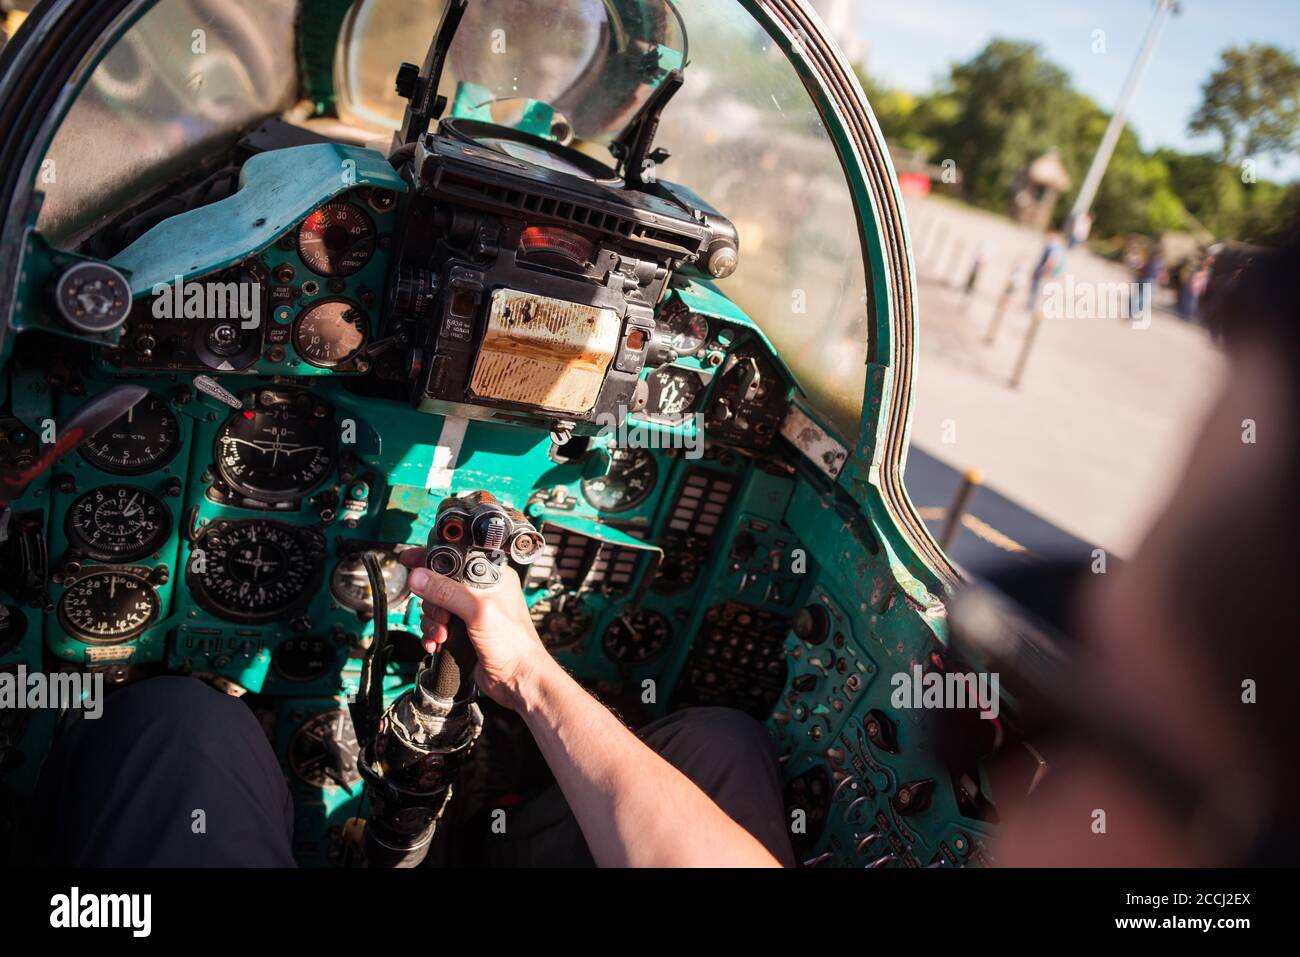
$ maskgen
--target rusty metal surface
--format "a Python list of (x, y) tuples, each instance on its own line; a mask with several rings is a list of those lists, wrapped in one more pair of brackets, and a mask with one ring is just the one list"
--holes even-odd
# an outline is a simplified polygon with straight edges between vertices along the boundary
[(797, 405), (793, 403), (781, 426), (781, 434), (818, 468), (831, 479), (837, 478), (847, 459), (847, 448), (832, 436)]
[(492, 296), (488, 325), (471, 380), (471, 392), (481, 397), (536, 406), (544, 409), (572, 413), (585, 413), (593, 407), (607, 370), (617, 350), (621, 323), (613, 310), (499, 288)]

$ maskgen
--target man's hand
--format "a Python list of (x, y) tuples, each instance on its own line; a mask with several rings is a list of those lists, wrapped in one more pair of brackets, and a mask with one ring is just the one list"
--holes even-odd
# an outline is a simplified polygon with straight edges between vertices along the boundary
[(480, 690), (502, 706), (515, 709), (521, 705), (524, 685), (541, 670), (554, 666), (553, 660), (542, 644), (532, 623), (517, 574), (507, 565), (502, 566), (500, 580), (491, 588), (476, 588), (443, 576), (424, 567), (428, 549), (412, 548), (401, 552), (400, 561), (410, 569), (407, 585), (423, 602), (421, 625), (426, 648), (432, 651), (447, 640), (447, 623), (452, 615), (464, 621), (469, 637), (477, 652), (479, 661), (475, 673), (475, 680)]
[(408, 587), (423, 601), (422, 629), (427, 647), (446, 641), (449, 616), (463, 620), (479, 658), (474, 677), (481, 691), (500, 704), (517, 711), (532, 734), (571, 807), (597, 863), (608, 866), (776, 866), (774, 857), (690, 780), (631, 733), (613, 714), (586, 692), (546, 651), (532, 624), (517, 575), (507, 565), (494, 587), (480, 590), (425, 569), (426, 549), (403, 550), (400, 560), (409, 568)]

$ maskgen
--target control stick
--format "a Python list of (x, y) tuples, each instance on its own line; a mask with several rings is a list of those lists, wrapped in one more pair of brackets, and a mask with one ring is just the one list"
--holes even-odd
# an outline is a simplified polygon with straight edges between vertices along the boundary
[[(464, 622), (452, 616), (448, 624), (448, 640), (420, 664), (413, 687), (401, 695), (377, 722), (360, 715), (356, 723), (364, 741), (357, 765), (370, 789), (371, 813), (364, 830), (363, 862), (370, 867), (413, 867), (426, 856), (438, 819), (446, 804), (455, 773), (470, 752), (482, 728), (483, 716), (474, 700), (477, 693), (473, 678), (477, 658)], [(428, 544), (427, 568), (474, 587), (487, 588), (499, 582), (502, 564), (507, 560), (527, 566), (543, 553), (544, 539), (518, 510), (503, 505), (489, 492), (479, 491), (446, 498), (439, 506)], [(376, 636), (362, 678), (365, 710), (377, 715), (386, 648), (386, 631), (376, 603)], [(377, 598), (383, 589), (382, 580), (371, 587)]]

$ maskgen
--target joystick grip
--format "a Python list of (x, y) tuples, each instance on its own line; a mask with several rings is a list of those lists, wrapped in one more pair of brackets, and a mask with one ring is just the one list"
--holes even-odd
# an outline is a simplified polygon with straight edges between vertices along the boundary
[[(486, 490), (446, 498), (440, 503), (428, 544), (426, 567), (443, 575), (479, 588), (493, 587), (500, 578), (500, 567), (507, 559), (524, 566), (541, 555), (545, 542), (539, 531), (517, 510), (504, 505)], [(464, 621), (452, 616), (447, 624), (448, 636), (435, 662), (434, 689), (437, 696), (461, 700), (473, 693), (473, 674), (477, 661), (477, 654), (468, 636)]]

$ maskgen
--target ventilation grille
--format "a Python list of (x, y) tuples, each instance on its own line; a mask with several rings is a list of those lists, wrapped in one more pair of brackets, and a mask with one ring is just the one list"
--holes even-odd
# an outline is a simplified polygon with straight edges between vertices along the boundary
[(678, 256), (688, 257), (697, 253), (699, 244), (678, 233), (638, 222), (633, 219), (608, 212), (581, 202), (553, 197), (492, 182), (446, 173), (439, 179), (438, 188), (447, 194), (485, 202), (495, 207), (505, 207), (524, 213), (531, 213), (562, 221), (581, 228), (596, 230), (667, 250)]

